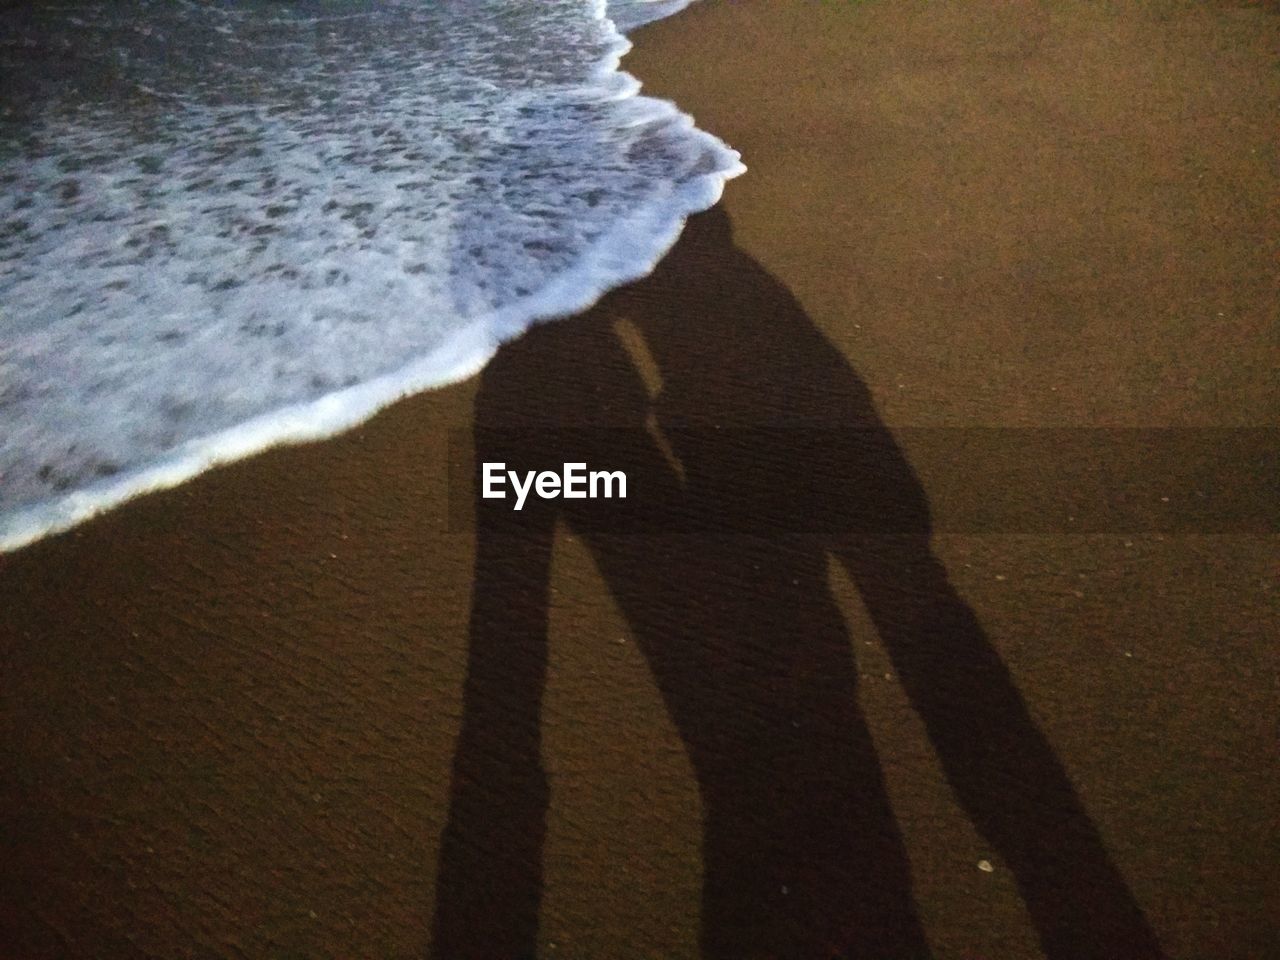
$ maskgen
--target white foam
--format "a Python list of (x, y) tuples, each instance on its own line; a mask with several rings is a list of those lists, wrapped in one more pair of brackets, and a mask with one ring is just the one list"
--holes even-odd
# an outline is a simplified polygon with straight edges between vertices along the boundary
[(608, 16), (622, 33), (628, 33), (639, 26), (669, 17), (689, 6), (694, 0), (613, 0), (608, 5)]
[(0, 424), (0, 550), (13, 550), (147, 491), (173, 486), (213, 466), (280, 444), (318, 439), (351, 427), (401, 396), (470, 376), (507, 340), (539, 320), (578, 312), (612, 287), (647, 274), (673, 243), (687, 215), (715, 204), (727, 179), (743, 171), (738, 155), (669, 103), (638, 96), (639, 83), (616, 68), (629, 44), (604, 15), (604, 2), (488, 0), (453, 7), (395, 0), (226, 8), (150, 1), (151, 15), (121, 17), (106, 1), (76, 7), (77, 24), (36, 20), (0, 53), (21, 65), (35, 43), (106, 51), (91, 69), (40, 79), (38, 95), (0, 115)]

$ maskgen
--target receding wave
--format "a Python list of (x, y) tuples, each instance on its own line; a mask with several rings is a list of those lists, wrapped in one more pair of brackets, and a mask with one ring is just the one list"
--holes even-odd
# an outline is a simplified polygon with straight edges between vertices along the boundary
[[(315, 0), (229, 4), (186, 0), (25, 6), (0, 18), (0, 418), (0, 550), (15, 548), (148, 490), (174, 485), (212, 466), (282, 443), (324, 437), (356, 424), (400, 396), (471, 375), (501, 343), (537, 321), (585, 309), (606, 290), (647, 273), (675, 240), (687, 215), (715, 203), (727, 179), (743, 171), (738, 155), (668, 103), (638, 95), (639, 83), (617, 67), (629, 44), (598, 2), (583, 0)], [(677, 10), (689, 0), (618, 0), (617, 17), (627, 29)]]

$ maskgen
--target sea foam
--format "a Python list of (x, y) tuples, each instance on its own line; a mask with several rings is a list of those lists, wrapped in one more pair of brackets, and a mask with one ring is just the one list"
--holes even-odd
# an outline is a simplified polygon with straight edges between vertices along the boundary
[(14, 549), (146, 491), (175, 485), (208, 468), (278, 444), (320, 438), (351, 427), (404, 394), (466, 378), (482, 367), (500, 344), (540, 320), (579, 312), (608, 289), (648, 273), (677, 237), (687, 215), (715, 204), (726, 180), (744, 170), (737, 154), (670, 104), (638, 95), (639, 83), (617, 67), (629, 44), (608, 14), (627, 29), (682, 9), (689, 0), (617, 0), (616, 9), (591, 0), (260, 0), (250, 3), (139, 0), (28, 8), (3, 14), (0, 49), (0, 350), (0, 550)]

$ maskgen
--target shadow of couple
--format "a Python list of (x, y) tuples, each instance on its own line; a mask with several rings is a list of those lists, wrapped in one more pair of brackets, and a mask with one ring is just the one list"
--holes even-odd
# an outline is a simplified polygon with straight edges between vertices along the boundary
[(649, 278), (613, 293), (582, 317), (538, 327), (500, 351), (483, 374), (476, 403), (475, 461), (545, 468), (570, 460), (627, 472), (628, 500), (531, 500), (516, 514), (508, 501), (475, 499), (477, 550), (464, 707), (438, 875), (431, 956), (504, 960), (536, 955), (548, 786), (540, 755), (540, 710), (546, 677), (550, 563), (556, 524), (565, 523), (585, 543), (646, 659), (696, 773), (703, 808), (701, 951), (710, 960), (849, 957), (902, 960), (931, 956), (912, 897), (907, 858), (857, 692), (857, 674), (848, 627), (829, 587), (828, 560), (834, 557), (854, 583), (963, 811), (1014, 876), (1046, 955), (1054, 960), (1155, 958), (1161, 950), (1059, 762), (979, 623), (929, 549), (929, 509), (919, 482), (874, 409), (867, 387), (782, 284), (733, 244), (728, 216), (719, 208), (692, 218), (680, 242)]

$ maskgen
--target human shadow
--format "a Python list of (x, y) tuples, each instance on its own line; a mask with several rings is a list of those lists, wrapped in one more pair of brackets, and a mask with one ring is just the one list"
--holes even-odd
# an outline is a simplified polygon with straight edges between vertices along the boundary
[(733, 244), (728, 216), (719, 208), (692, 218), (681, 240), (650, 278), (612, 294), (583, 317), (539, 327), (500, 351), (483, 375), (476, 402), (475, 461), (549, 470), (567, 460), (627, 472), (628, 500), (529, 501), (517, 514), (509, 501), (475, 499), (477, 551), (463, 717), (437, 883), (432, 957), (495, 960), (535, 956), (548, 788), (540, 756), (540, 708), (546, 676), (550, 561), (557, 522), (583, 539), (650, 667), (696, 773), (704, 812), (701, 950), (708, 960), (849, 957), (904, 960), (931, 956), (913, 902), (907, 858), (858, 696), (852, 639), (828, 582), (832, 556), (850, 575), (966, 814), (1011, 870), (1050, 960), (1159, 958), (1160, 948), (1058, 761), (981, 626), (929, 549), (930, 513), (921, 485), (874, 409), (867, 387), (781, 283)]

